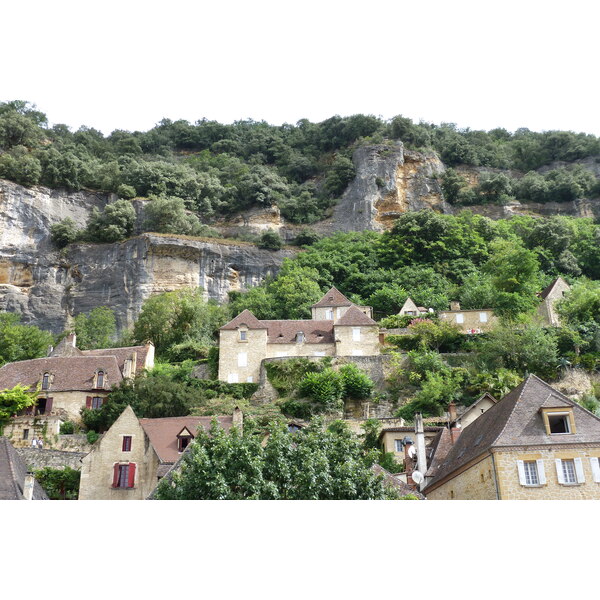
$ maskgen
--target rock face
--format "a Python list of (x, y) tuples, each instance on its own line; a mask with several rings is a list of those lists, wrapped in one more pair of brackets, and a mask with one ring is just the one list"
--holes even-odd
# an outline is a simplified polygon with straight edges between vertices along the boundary
[(284, 250), (273, 252), (243, 243), (191, 240), (155, 234), (145, 234), (117, 244), (75, 244), (60, 252), (55, 250), (50, 241), (49, 227), (68, 216), (83, 228), (93, 207), (102, 208), (117, 197), (83, 192), (69, 193), (38, 187), (29, 189), (0, 179), (0, 310), (21, 313), (23, 323), (32, 323), (54, 332), (59, 332), (69, 325), (74, 316), (102, 305), (110, 306), (115, 312), (119, 330), (131, 326), (144, 300), (153, 294), (188, 287), (203, 287), (208, 298), (225, 302), (228, 291), (245, 289), (258, 284), (265, 277), (276, 273), (285, 257), (294, 255), (294, 251)]

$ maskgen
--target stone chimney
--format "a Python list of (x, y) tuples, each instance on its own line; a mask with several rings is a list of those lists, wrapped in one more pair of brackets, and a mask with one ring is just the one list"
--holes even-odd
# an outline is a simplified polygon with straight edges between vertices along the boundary
[(448, 406), (448, 418), (450, 422), (450, 423), (454, 423), (457, 419), (456, 404), (452, 401)]
[(24, 483), (23, 495), (25, 500), (33, 500), (33, 494), (35, 481), (34, 477), (32, 473), (27, 473), (25, 478)]
[(451, 301), (450, 304), (450, 310), (454, 311), (458, 311), (461, 310), (460, 305), (461, 304), (457, 301)]

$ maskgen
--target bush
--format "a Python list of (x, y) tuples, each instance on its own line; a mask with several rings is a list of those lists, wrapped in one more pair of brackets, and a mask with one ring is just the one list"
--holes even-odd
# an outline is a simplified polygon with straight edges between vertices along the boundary
[(86, 236), (90, 241), (107, 242), (115, 242), (120, 241), (132, 235), (136, 218), (136, 213), (130, 201), (126, 200), (117, 200), (114, 203), (107, 205), (102, 213), (96, 208), (94, 208), (88, 222), (86, 230)]
[(262, 234), (257, 244), (259, 248), (263, 249), (274, 250), (279, 250), (283, 247), (283, 242), (279, 234), (273, 230), (269, 230)]
[(59, 434), (64, 435), (69, 435), (74, 433), (75, 431), (75, 424), (71, 421), (67, 421), (62, 423), (61, 422)]
[(372, 380), (354, 364), (351, 363), (340, 368), (340, 372), (344, 388), (344, 397), (360, 400), (369, 398), (372, 393), (374, 385)]
[(100, 436), (96, 431), (91, 430), (86, 433), (87, 442), (92, 445), (98, 440)]
[(64, 469), (57, 469), (46, 467), (42, 469), (34, 471), (35, 477), (51, 500), (77, 500), (78, 498), (80, 479), (81, 472), (66, 466)]
[(309, 399), (319, 404), (326, 410), (332, 410), (339, 408), (340, 402), (344, 393), (344, 383), (341, 375), (330, 368), (328, 368), (318, 373), (307, 373), (299, 384), (299, 392), (301, 396)]
[(67, 217), (63, 220), (51, 226), (50, 230), (52, 242), (59, 248), (62, 248), (78, 240), (82, 232), (78, 229), (76, 224), (72, 219)]

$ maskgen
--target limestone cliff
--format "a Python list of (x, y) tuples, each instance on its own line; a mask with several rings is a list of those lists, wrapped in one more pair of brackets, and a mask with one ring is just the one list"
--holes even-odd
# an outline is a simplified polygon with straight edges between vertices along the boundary
[(259, 249), (251, 244), (210, 240), (195, 240), (155, 234), (145, 234), (117, 244), (75, 244), (59, 252), (54, 249), (50, 241), (49, 230), (52, 225), (69, 216), (83, 227), (93, 206), (101, 208), (114, 198), (110, 196), (86, 192), (70, 193), (39, 187), (29, 189), (0, 179), (0, 310), (20, 313), (24, 323), (32, 323), (55, 332), (63, 330), (75, 315), (105, 304), (115, 310), (119, 329), (129, 327), (137, 316), (144, 300), (154, 293), (201, 285), (208, 298), (225, 301), (228, 291), (243, 289), (256, 285), (265, 277), (276, 273), (285, 257), (294, 254), (289, 250), (274, 252)]

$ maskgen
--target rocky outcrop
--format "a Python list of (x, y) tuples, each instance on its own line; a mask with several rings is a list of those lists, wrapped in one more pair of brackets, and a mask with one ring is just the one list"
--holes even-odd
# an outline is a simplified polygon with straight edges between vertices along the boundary
[(52, 225), (68, 216), (83, 228), (93, 207), (101, 208), (116, 197), (85, 192), (69, 193), (40, 187), (26, 188), (7, 181), (0, 181), (0, 310), (21, 313), (23, 323), (32, 323), (54, 332), (60, 332), (71, 323), (72, 317), (101, 305), (110, 306), (115, 312), (119, 330), (131, 326), (144, 300), (153, 294), (188, 287), (203, 287), (207, 298), (225, 301), (229, 291), (246, 289), (258, 284), (265, 277), (276, 273), (285, 257), (293, 255), (291, 250), (271, 252), (243, 242), (191, 239), (148, 233), (117, 244), (75, 244), (59, 252), (51, 245), (49, 231)]

